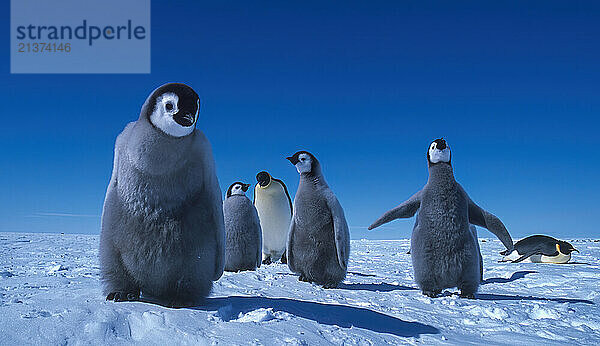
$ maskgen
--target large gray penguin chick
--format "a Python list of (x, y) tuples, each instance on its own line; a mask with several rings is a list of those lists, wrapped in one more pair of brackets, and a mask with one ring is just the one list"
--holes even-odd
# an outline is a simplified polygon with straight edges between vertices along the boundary
[(240, 182), (234, 182), (228, 189), (223, 205), (226, 235), (226, 253), (225, 271), (234, 271), (254, 270), (261, 265), (262, 251), (262, 233), (258, 214), (256, 209), (245, 193), (250, 185)]
[(411, 239), (411, 253), (415, 280), (425, 295), (436, 297), (444, 288), (459, 287), (462, 297), (473, 297), (481, 280), (482, 267), (476, 231), (470, 230), (470, 223), (487, 229), (496, 235), (508, 250), (513, 248), (512, 238), (501, 221), (495, 216), (482, 209), (471, 200), (459, 183), (455, 180), (451, 163), (451, 151), (442, 137), (432, 142), (427, 153), (429, 172), (429, 178), (423, 189), (395, 208), (387, 212), (370, 226), (370, 230), (398, 218), (410, 218), (419, 210)]
[(349, 231), (342, 207), (324, 179), (319, 161), (310, 152), (300, 151), (287, 158), (297, 169), (300, 175), (300, 181), (294, 201), (293, 217), (288, 235), (287, 250), (287, 259), (289, 268), (294, 272), (300, 274), (300, 281), (314, 282), (327, 288), (334, 288), (344, 279), (346, 275), (350, 249)]
[(225, 239), (221, 192), (216, 174), (211, 145), (203, 133), (195, 128), (200, 105), (199, 97), (193, 89), (183, 84), (169, 83), (153, 91), (144, 104), (138, 120), (128, 124), (116, 140), (113, 170), (104, 202), (100, 248), (101, 275), (107, 300), (122, 301), (139, 299), (140, 291), (144, 297), (168, 306), (186, 306), (198, 304), (209, 294), (213, 281), (221, 277), (224, 267), (224, 243)]

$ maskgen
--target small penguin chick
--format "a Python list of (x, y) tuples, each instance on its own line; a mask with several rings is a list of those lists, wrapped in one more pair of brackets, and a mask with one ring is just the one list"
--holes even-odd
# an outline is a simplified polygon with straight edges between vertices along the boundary
[(245, 195), (250, 185), (242, 182), (234, 182), (228, 189), (226, 195), (226, 197), (230, 197), (233, 195)]
[(262, 233), (258, 214), (255, 207), (245, 194), (251, 184), (246, 184), (242, 182), (235, 182), (228, 188), (227, 197), (223, 203), (224, 219), (226, 232), (225, 271), (234, 271), (253, 270), (261, 266)]

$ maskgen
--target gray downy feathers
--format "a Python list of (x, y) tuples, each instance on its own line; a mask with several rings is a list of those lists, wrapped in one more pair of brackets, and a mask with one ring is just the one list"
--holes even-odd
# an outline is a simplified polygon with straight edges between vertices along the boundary
[(482, 209), (472, 201), (462, 187), (455, 180), (450, 162), (450, 151), (443, 139), (438, 139), (431, 144), (428, 154), (429, 178), (423, 189), (395, 208), (385, 213), (368, 228), (372, 229), (396, 219), (413, 217), (418, 210), (417, 218), (411, 239), (411, 251), (415, 280), (425, 295), (435, 296), (445, 288), (458, 287), (463, 295), (469, 297), (476, 292), (482, 277), (482, 264), (476, 234), (470, 228), (470, 224), (486, 228), (496, 235), (508, 249), (512, 249), (513, 243), (510, 235), (500, 220), (495, 216)]
[[(226, 235), (226, 251), (225, 270), (232, 271), (254, 270), (261, 266), (262, 252), (262, 234), (258, 214), (253, 204), (244, 193), (248, 188), (249, 184), (245, 184), (240, 182), (235, 182), (230, 187), (223, 205)], [(231, 189), (235, 189), (239, 192), (231, 194)]]
[(294, 201), (294, 210), (288, 238), (287, 250), (288, 264), (291, 270), (300, 275), (300, 280), (317, 283), (326, 287), (335, 287), (345, 278), (350, 251), (349, 232), (342, 207), (324, 179), (319, 161), (310, 153), (301, 151), (288, 158), (300, 173), (300, 181)]
[[(221, 193), (216, 174), (210, 143), (202, 132), (194, 128), (200, 102), (193, 90), (184, 84), (165, 84), (153, 92), (143, 105), (139, 119), (127, 125), (116, 141), (113, 168), (103, 207), (100, 253), (101, 276), (107, 298), (116, 301), (137, 299), (141, 291), (144, 296), (166, 305), (181, 306), (196, 304), (209, 294), (213, 281), (221, 277), (224, 267), (224, 228)], [(157, 102), (165, 93), (171, 95), (169, 101), (176, 100), (171, 94), (178, 94), (179, 100), (172, 105)], [(157, 125), (150, 122), (151, 114), (166, 118), (166, 123)], [(169, 135), (162, 130), (174, 130), (176, 134), (185, 134), (180, 137)]]

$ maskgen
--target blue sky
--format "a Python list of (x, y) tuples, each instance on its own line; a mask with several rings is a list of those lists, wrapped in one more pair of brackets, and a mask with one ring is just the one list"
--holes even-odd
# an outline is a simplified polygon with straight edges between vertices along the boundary
[[(114, 139), (127, 123), (137, 119), (142, 102), (154, 88), (168, 81), (186, 82), (201, 95), (202, 107), (198, 126), (212, 141), (223, 192), (236, 179), (254, 183), (257, 171), (266, 170), (285, 181), (293, 195), (299, 177), (285, 157), (300, 149), (310, 150), (321, 160), (326, 178), (344, 207), (353, 238), (391, 239), (409, 237), (414, 220), (398, 220), (370, 233), (365, 226), (421, 188), (427, 179), (426, 150), (431, 140), (444, 136), (451, 147), (456, 178), (478, 204), (501, 218), (515, 239), (538, 232), (559, 237), (600, 237), (597, 224), (600, 158), (598, 147), (600, 96), (600, 4), (592, 2), (542, 1), (463, 2), (459, 5), (416, 1), (378, 2), (234, 2), (206, 4), (198, 1), (152, 1), (152, 73), (148, 75), (9, 75), (9, 2), (1, 12), (0, 45), (6, 48), (0, 56), (0, 93), (3, 97), (0, 173), (0, 231), (35, 232), (99, 233), (102, 202), (111, 171)], [(481, 236), (492, 237), (491, 233), (481, 231)]]

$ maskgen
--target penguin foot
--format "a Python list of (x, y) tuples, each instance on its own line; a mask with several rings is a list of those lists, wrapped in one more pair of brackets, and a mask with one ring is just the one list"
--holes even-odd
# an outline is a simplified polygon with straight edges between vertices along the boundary
[(128, 301), (135, 301), (139, 300), (139, 291), (137, 292), (123, 292), (115, 291), (117, 292), (112, 292), (107, 295), (106, 300), (109, 301), (119, 302)]
[(338, 287), (338, 283), (327, 283), (322, 286), (325, 289), (333, 289)]
[(298, 280), (304, 282), (311, 282), (306, 276), (302, 275), (300, 275)]
[(262, 262), (263, 265), (268, 265), (272, 264), (272, 261), (270, 256), (268, 257), (266, 257)]
[(281, 257), (281, 263), (283, 264), (287, 264), (287, 257), (285, 251)]
[(427, 291), (429, 290), (424, 290), (423, 289), (422, 294), (427, 296), (431, 298), (436, 298), (441, 292), (441, 290)]

